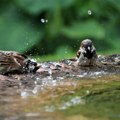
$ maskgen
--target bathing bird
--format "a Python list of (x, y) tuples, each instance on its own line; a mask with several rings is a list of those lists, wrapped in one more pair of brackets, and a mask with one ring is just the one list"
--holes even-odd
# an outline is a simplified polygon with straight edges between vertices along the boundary
[(91, 65), (95, 65), (97, 60), (96, 48), (94, 47), (93, 43), (90, 39), (86, 39), (81, 42), (79, 50), (78, 50), (76, 55), (77, 57), (76, 56), (77, 62), (76, 60), (77, 65), (81, 65), (82, 66), (86, 65), (87, 66)]
[(0, 73), (4, 74), (13, 73), (25, 73), (36, 72), (37, 68), (38, 70), (37, 63), (29, 58), (25, 55), (18, 52), (12, 51), (4, 51), (0, 50)]

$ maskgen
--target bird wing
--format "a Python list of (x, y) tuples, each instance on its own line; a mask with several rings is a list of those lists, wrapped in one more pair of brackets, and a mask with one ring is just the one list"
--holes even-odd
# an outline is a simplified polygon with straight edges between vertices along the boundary
[(14, 52), (0, 51), (0, 68), (5, 70), (6, 71), (10, 71), (17, 70), (18, 69), (19, 70), (24, 64), (26, 58), (28, 58), (24, 55), (16, 52)]
[(81, 51), (79, 49), (76, 54), (77, 58), (79, 58), (81, 53)]

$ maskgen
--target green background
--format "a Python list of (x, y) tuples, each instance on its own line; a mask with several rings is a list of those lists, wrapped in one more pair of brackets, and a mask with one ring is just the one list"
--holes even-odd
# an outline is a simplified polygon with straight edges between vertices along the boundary
[(0, 3), (0, 50), (9, 50), (18, 51), (30, 55), (34, 56), (39, 57), (41, 61), (44, 60), (54, 60), (66, 58), (73, 57), (75, 56), (75, 52), (78, 50), (80, 43), (83, 39), (89, 38), (93, 41), (98, 53), (103, 54), (111, 54), (120, 53), (120, 0), (1, 0)]

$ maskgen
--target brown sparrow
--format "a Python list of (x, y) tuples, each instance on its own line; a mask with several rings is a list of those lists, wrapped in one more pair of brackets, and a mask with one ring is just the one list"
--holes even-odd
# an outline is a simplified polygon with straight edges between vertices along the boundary
[(77, 65), (84, 65), (82, 66), (86, 65), (88, 66), (91, 65), (95, 65), (96, 63), (97, 57), (96, 50), (91, 40), (90, 39), (86, 39), (82, 41), (79, 49), (76, 55), (77, 57), (77, 63), (76, 61)]
[(13, 73), (25, 73), (32, 72), (36, 72), (37, 68), (38, 70), (37, 66), (37, 63), (31, 60), (25, 55), (17, 52), (11, 51), (0, 51), (0, 73), (4, 74)]

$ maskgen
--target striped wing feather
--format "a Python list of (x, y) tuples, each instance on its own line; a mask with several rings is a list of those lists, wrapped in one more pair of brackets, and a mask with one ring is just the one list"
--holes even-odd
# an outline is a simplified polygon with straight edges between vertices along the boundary
[(0, 67), (2, 67), (5, 71), (9, 71), (18, 70), (23, 67), (25, 61), (27, 57), (25, 55), (15, 52), (9, 52), (5, 51), (4, 53), (4, 51), (0, 51)]

